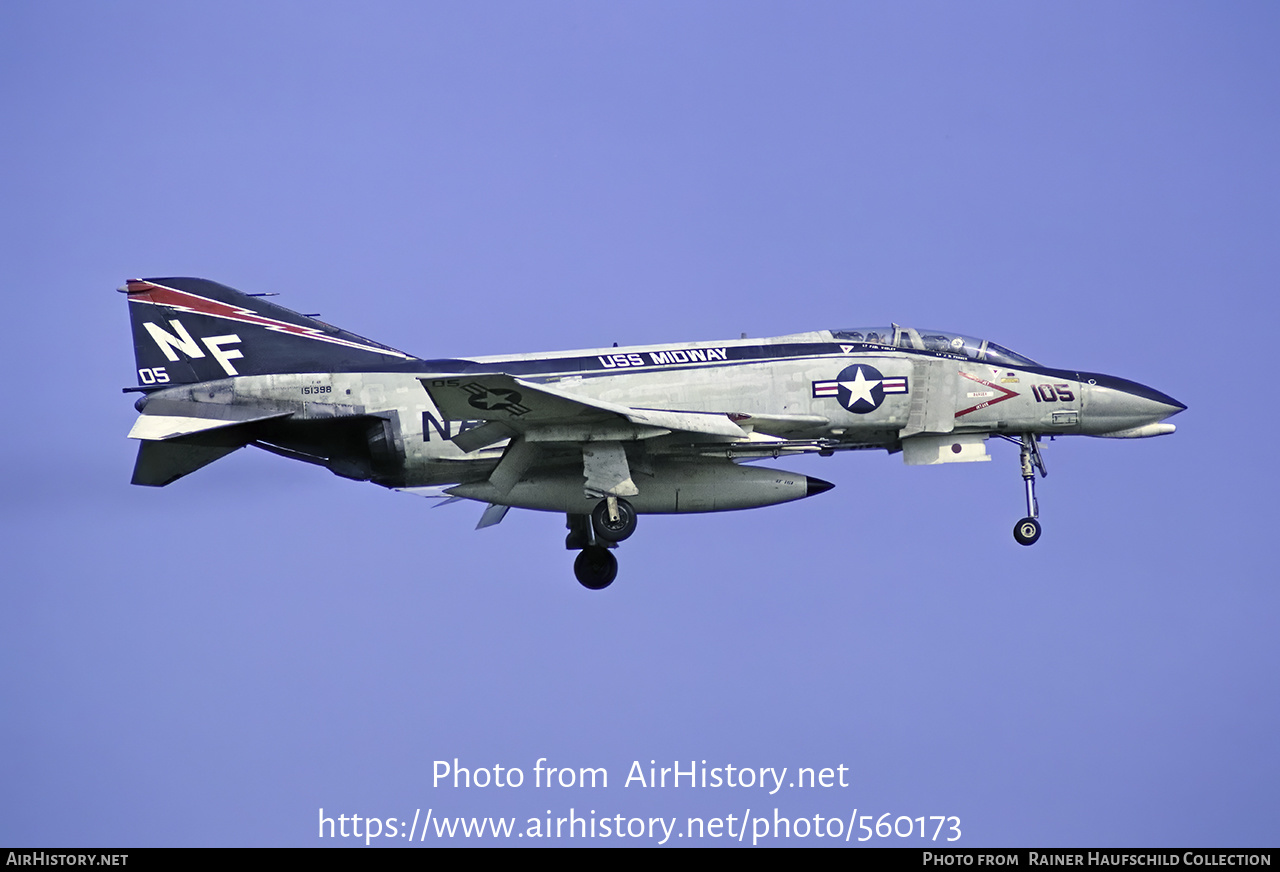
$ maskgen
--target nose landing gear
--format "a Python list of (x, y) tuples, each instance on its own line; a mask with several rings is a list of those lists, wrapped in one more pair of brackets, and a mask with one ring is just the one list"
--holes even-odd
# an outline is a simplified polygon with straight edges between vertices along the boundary
[(1038, 518), (1038, 504), (1035, 493), (1035, 479), (1037, 470), (1042, 478), (1047, 476), (1047, 470), (1034, 434), (1026, 434), (1019, 438), (1002, 436), (1020, 446), (1020, 459), (1023, 479), (1025, 484), (1027, 507), (1027, 516), (1016, 523), (1013, 532), (1014, 538), (1021, 545), (1030, 546), (1040, 538), (1042, 528)]

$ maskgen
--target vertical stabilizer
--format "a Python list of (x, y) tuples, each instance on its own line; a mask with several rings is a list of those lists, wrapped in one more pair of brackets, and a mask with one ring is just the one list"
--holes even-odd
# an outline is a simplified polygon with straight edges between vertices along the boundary
[(417, 359), (413, 356), (269, 302), (259, 296), (250, 296), (224, 285), (198, 278), (132, 279), (119, 289), (128, 296), (138, 380), (143, 387), (194, 383), (237, 376), (293, 372), (374, 371)]

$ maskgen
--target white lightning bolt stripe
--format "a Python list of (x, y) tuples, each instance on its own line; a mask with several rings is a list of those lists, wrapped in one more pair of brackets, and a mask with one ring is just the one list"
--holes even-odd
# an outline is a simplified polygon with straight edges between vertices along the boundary
[(145, 303), (172, 308), (180, 311), (263, 327), (269, 330), (361, 350), (409, 360), (414, 358), (401, 352), (386, 348), (358, 343), (329, 335), (317, 328), (307, 327), (265, 317), (245, 308), (231, 305), (149, 282), (132, 281), (127, 284), (129, 302)]

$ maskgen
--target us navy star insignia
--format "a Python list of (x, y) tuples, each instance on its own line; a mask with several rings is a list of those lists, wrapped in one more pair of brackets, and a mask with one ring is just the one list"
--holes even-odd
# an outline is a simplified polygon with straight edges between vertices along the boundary
[(483, 410), (505, 411), (517, 417), (531, 411), (528, 407), (521, 405), (522, 396), (518, 391), (502, 388), (488, 388), (475, 383), (469, 383), (462, 388), (472, 395), (468, 402), (472, 407)]
[(856, 367), (856, 372), (853, 380), (846, 379), (839, 381), (840, 388), (848, 392), (848, 399), (841, 402), (848, 408), (859, 402), (866, 402), (874, 407), (879, 404), (872, 396), (873, 390), (881, 384), (881, 380), (877, 379), (871, 380), (865, 378), (862, 367)]
[(834, 380), (812, 381), (812, 394), (814, 398), (835, 397), (844, 409), (857, 414), (866, 414), (879, 408), (887, 394), (908, 394), (908, 377), (886, 377), (876, 368), (867, 364), (854, 364), (843, 369)]

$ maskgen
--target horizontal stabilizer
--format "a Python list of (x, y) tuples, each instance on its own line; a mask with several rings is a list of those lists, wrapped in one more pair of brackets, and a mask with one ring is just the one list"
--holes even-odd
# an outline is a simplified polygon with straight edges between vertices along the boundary
[(128, 436), (135, 439), (161, 441), (249, 423), (289, 417), (293, 412), (268, 411), (257, 408), (217, 403), (199, 403), (175, 400), (152, 400), (146, 404), (144, 412), (135, 423)]
[[(132, 480), (133, 485), (164, 486), (221, 458), (255, 440), (259, 422), (291, 416), (291, 412), (271, 412), (266, 414), (251, 408), (178, 401), (155, 401), (149, 402), (128, 436), (141, 440)], [(157, 409), (167, 412), (182, 411), (196, 414), (150, 414)], [(207, 417), (205, 412), (213, 412), (217, 417)]]
[(135, 485), (162, 487), (235, 451), (245, 444), (237, 440), (211, 442), (208, 437), (195, 437), (198, 441), (173, 441), (167, 442), (145, 441), (140, 444), (131, 483)]
[(128, 435), (130, 438), (151, 441), (162, 441), (243, 424), (288, 417), (292, 413), (286, 412), (248, 418), (242, 421), (182, 417), (178, 416), (141, 415)]

